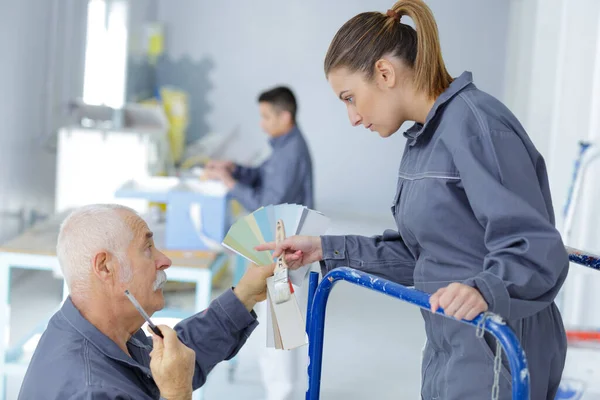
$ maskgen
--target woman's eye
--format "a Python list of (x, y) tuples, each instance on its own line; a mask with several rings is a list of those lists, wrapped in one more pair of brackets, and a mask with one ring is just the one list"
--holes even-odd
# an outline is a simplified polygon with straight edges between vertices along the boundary
[(346, 100), (349, 104), (352, 104), (353, 102), (353, 97), (347, 97)]

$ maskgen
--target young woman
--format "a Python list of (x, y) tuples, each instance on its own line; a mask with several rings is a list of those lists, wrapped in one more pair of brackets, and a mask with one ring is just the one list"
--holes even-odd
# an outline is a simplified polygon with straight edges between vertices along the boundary
[[(291, 268), (320, 260), (324, 273), (339, 266), (348, 266), (378, 275), (432, 294), (431, 309), (442, 307), (454, 320), (423, 311), (427, 337), (422, 366), (422, 395), (423, 399), (480, 400), (490, 397), (493, 380), (494, 341), (489, 336), (477, 339), (474, 329), (457, 320), (470, 320), (487, 309), (505, 318), (519, 338), (528, 358), (532, 399), (554, 399), (564, 366), (566, 340), (560, 314), (553, 301), (568, 272), (568, 256), (556, 228), (545, 163), (516, 117), (500, 101), (476, 88), (468, 71), (454, 79), (448, 74), (442, 58), (436, 23), (430, 9), (421, 0), (404, 0), (396, 3), (387, 13), (371, 12), (359, 14), (344, 24), (333, 39), (325, 59), (325, 74), (336, 95), (346, 106), (352, 126), (362, 125), (385, 138), (394, 134), (406, 120), (416, 122), (404, 135), (407, 140), (399, 168), (397, 188), (392, 209), (398, 229), (372, 238), (355, 236), (292, 237), (276, 248), (272, 243), (258, 249), (275, 249), (275, 257), (285, 252)], [(511, 399), (510, 373), (504, 358), (500, 381), (500, 399)], [(401, 21), (404, 16), (411, 17), (416, 30)]]

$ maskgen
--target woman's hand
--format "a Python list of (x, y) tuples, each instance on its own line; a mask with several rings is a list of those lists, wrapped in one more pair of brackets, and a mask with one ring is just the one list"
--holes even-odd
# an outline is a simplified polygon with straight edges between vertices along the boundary
[(440, 307), (444, 309), (445, 315), (452, 317), (458, 320), (464, 319), (469, 321), (473, 320), (476, 316), (483, 312), (487, 311), (488, 305), (479, 291), (471, 286), (459, 283), (452, 283), (446, 287), (441, 288), (430, 297), (430, 303), (432, 312), (436, 312)]
[(305, 265), (322, 260), (322, 250), (320, 237), (308, 236), (292, 236), (277, 245), (273, 242), (260, 245), (254, 248), (258, 251), (274, 250), (273, 256), (278, 258), (281, 254), (285, 254), (285, 260), (289, 268), (293, 270)]

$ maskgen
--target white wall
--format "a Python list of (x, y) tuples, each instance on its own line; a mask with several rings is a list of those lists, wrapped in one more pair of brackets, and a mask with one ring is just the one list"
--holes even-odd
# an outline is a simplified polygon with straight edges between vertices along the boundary
[[(0, 97), (0, 158), (2, 165), (0, 172), (0, 241), (17, 233), (20, 219), (6, 215), (23, 210), (27, 212), (34, 210), (40, 213), (52, 212), (54, 193), (54, 154), (44, 146), (66, 105), (63, 101), (70, 96), (83, 72), (81, 63), (74, 59), (65, 57), (77, 49), (76, 42), (83, 39), (80, 28), (85, 26), (85, 2), (74, 0), (54, 0), (50, 1), (21, 0), (19, 1), (0, 1), (0, 47), (3, 51), (0, 67), (0, 86), (2, 90)], [(59, 18), (56, 25), (54, 17)]]
[(530, 82), (533, 74), (534, 50), (534, 42), (536, 26), (536, 15), (538, 9), (537, 0), (511, 0), (510, 5), (506, 62), (505, 102), (522, 123), (525, 123), (528, 116)]
[(559, 225), (562, 223), (562, 208), (565, 202), (578, 149), (578, 141), (599, 138), (598, 126), (594, 126), (599, 113), (593, 101), (598, 99), (598, 90), (594, 88), (594, 76), (600, 77), (599, 45), (600, 3), (594, 0), (511, 0), (511, 29), (520, 33), (511, 35), (509, 45), (506, 90), (507, 103), (521, 119), (523, 124), (547, 162), (554, 203)]
[[(259, 127), (256, 99), (259, 92), (276, 84), (289, 84), (296, 92), (299, 102), (299, 122), (309, 141), (315, 164), (317, 207), (326, 212), (340, 212), (389, 218), (389, 208), (395, 188), (397, 170), (405, 141), (400, 133), (385, 141), (363, 128), (351, 128), (345, 109), (329, 88), (323, 73), (323, 60), (331, 39), (344, 22), (359, 12), (376, 10), (384, 12), (394, 3), (389, 0), (366, 1), (352, 0), (343, 1), (297, 0), (284, 1), (266, 0), (243, 2), (228, 0), (213, 2), (160, 0), (157, 18), (166, 23), (167, 51), (174, 58), (188, 56), (194, 59), (211, 58), (215, 65), (211, 78), (214, 88), (208, 95), (213, 108), (209, 116), (209, 124), (214, 131), (226, 131), (239, 122), (250, 140), (264, 139)], [(462, 0), (458, 1), (430, 0), (430, 4), (438, 21), (444, 55), (451, 73), (456, 76), (466, 69), (471, 70), (479, 87), (501, 98), (503, 94), (509, 5), (503, 1)]]

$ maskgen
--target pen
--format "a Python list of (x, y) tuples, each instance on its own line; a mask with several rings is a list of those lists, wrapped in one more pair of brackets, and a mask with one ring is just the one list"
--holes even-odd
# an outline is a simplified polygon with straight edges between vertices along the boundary
[(147, 322), (151, 330), (157, 335), (162, 338), (164, 338), (163, 334), (162, 333), (158, 327), (150, 320), (150, 318), (135, 298), (129, 291), (130, 290), (125, 290), (125, 294)]

